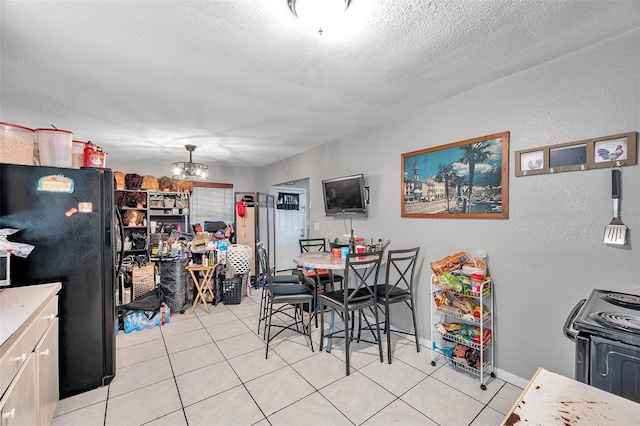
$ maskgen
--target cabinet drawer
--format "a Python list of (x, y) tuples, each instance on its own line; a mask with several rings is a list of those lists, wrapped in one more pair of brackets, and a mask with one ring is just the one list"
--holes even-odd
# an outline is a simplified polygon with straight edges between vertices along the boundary
[(31, 352), (21, 367), (15, 379), (11, 384), (3, 398), (0, 401), (0, 423), (2, 426), (25, 425), (38, 425), (38, 411), (36, 395), (36, 374), (35, 355)]
[(50, 302), (42, 312), (38, 316), (35, 322), (36, 343), (38, 342), (42, 336), (49, 326), (58, 315), (58, 298), (56, 295)]
[(31, 324), (19, 338), (0, 361), (0, 396), (3, 394), (13, 379), (20, 368), (25, 362), (33, 350), (36, 344), (35, 326)]

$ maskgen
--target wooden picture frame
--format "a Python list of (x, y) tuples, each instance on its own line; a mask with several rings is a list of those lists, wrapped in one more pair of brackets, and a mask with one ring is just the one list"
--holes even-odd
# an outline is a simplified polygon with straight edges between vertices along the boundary
[(542, 149), (537, 148), (533, 149), (520, 151), (516, 152), (516, 176), (542, 174), (549, 173), (548, 167), (549, 161), (549, 151)]
[[(615, 167), (619, 167), (637, 164), (637, 132), (630, 132), (597, 138), (558, 144), (542, 147), (515, 151), (515, 158), (516, 165), (515, 176), (528, 176), (533, 175)], [(542, 163), (537, 162), (541, 156)], [(534, 157), (536, 161), (529, 163)]]
[(401, 216), (417, 218), (455, 218), (508, 219), (509, 131), (493, 134), (402, 154), (401, 159)]

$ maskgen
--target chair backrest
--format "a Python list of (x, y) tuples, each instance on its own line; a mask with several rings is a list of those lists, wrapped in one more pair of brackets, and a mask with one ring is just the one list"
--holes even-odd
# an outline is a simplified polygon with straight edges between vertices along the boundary
[[(344, 304), (345, 310), (348, 304), (372, 298), (375, 302), (377, 291), (378, 277), (383, 251), (376, 251), (367, 253), (356, 253), (348, 254), (346, 258), (345, 269), (345, 279)], [(368, 281), (372, 278), (372, 282)]]
[(268, 292), (272, 292), (271, 274), (271, 270), (268, 265), (269, 265), (269, 261), (267, 252), (262, 241), (258, 241), (256, 244), (256, 249), (258, 253), (259, 267), (259, 278), (263, 283)]
[(322, 252), (326, 251), (326, 245), (325, 238), (313, 238), (309, 239), (299, 239), (300, 253), (313, 252)]
[(413, 294), (413, 288), (414, 274), (420, 249), (418, 246), (414, 248), (393, 250), (388, 250), (385, 279), (386, 287), (386, 298), (396, 288), (409, 291)]

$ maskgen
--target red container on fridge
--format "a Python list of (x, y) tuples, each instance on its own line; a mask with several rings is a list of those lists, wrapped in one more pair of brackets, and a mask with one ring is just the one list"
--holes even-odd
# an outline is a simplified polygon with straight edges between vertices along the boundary
[(90, 142), (88, 142), (84, 149), (84, 167), (91, 167), (104, 168), (105, 166), (106, 154), (101, 148)]
[(89, 141), (90, 142), (87, 142), (84, 148), (84, 162), (83, 160), (84, 167), (91, 167), (90, 160), (91, 155), (94, 154), (97, 147)]

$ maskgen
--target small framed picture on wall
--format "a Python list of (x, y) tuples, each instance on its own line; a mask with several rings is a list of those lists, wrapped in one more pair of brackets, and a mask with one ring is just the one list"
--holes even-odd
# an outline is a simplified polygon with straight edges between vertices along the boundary
[(520, 151), (516, 151), (515, 155), (516, 165), (515, 176), (521, 176), (548, 173), (549, 160), (548, 155), (548, 150), (539, 148), (535, 149), (532, 149)]
[(598, 163), (614, 161), (622, 161), (628, 158), (627, 136), (618, 138), (601, 141), (596, 141), (594, 147), (594, 163)]

